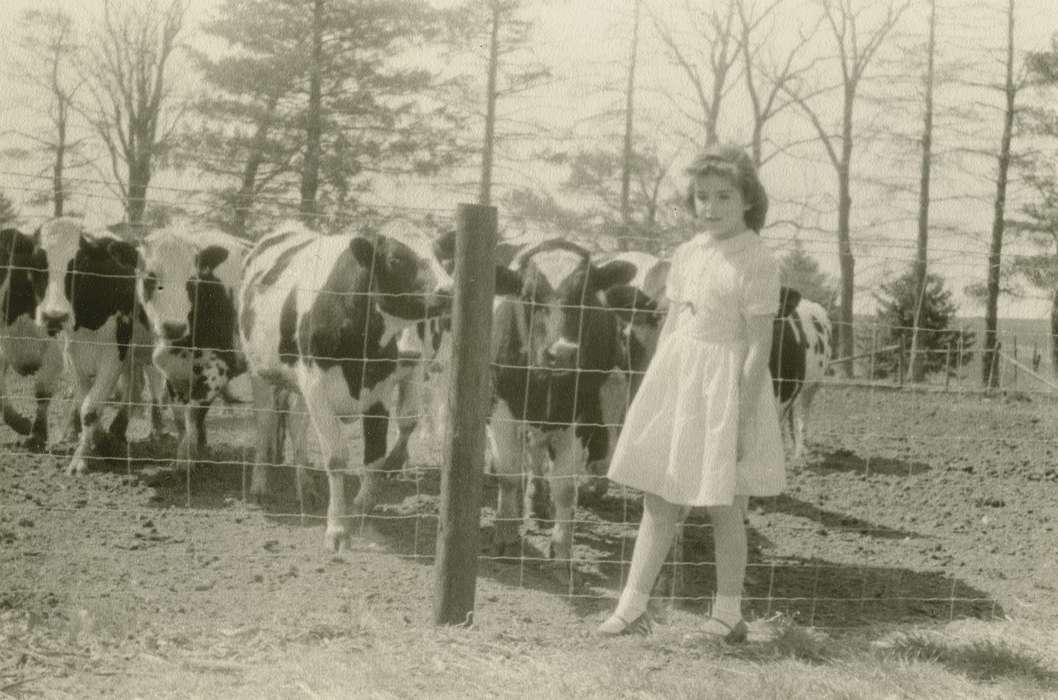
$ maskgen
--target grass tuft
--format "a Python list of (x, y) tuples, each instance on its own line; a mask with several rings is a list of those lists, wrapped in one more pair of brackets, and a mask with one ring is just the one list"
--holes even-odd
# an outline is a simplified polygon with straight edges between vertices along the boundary
[(1020, 650), (1001, 640), (978, 640), (968, 643), (953, 644), (924, 634), (905, 634), (894, 640), (887, 652), (900, 659), (908, 661), (923, 661), (937, 663), (975, 680), (992, 681), (1003, 679), (1019, 679), (1030, 680), (1048, 688), (1058, 688), (1058, 672), (1047, 667), (1039, 658), (1028, 652)]

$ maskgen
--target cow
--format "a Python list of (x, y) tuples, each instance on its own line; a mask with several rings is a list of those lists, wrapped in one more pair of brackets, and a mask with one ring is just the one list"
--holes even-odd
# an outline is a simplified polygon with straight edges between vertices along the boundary
[(814, 397), (824, 379), (831, 355), (832, 341), (832, 325), (824, 307), (805, 298), (795, 289), (783, 287), (780, 294), (780, 307), (773, 326), (773, 338), (769, 362), (782, 425), (790, 433), (794, 446), (794, 459), (802, 462), (805, 458), (805, 429)]
[(153, 335), (152, 361), (164, 376), (170, 400), (181, 406), (183, 415), (176, 421), (180, 438), (177, 450), (177, 465), (189, 468), (206, 449), (205, 418), (211, 404), (219, 395), (231, 401), (227, 391), (229, 381), (244, 373), (246, 366), (239, 344), (235, 306), (235, 292), (249, 244), (229, 234), (209, 229), (194, 230), (183, 227), (172, 227), (154, 231), (145, 238), (138, 249), (136, 291)]
[(608, 454), (608, 435), (602, 424), (600, 389), (612, 368), (626, 366), (618, 317), (604, 302), (607, 290), (630, 281), (636, 270), (625, 260), (596, 265), (587, 250), (571, 242), (557, 239), (543, 242), (520, 253), (512, 264), (521, 281), (518, 297), (498, 297), (494, 304), (493, 339), (491, 350), (494, 400), (489, 422), (489, 463), (498, 483), (498, 500), (492, 547), (497, 556), (517, 555), (521, 544), (519, 525), (530, 504), (521, 501), (525, 475), (546, 473), (554, 519), (549, 555), (560, 565), (561, 576), (572, 571), (572, 532), (578, 479), (588, 462)]
[[(146, 370), (150, 365), (151, 340), (149, 328), (136, 304), (135, 288), (137, 252), (133, 245), (111, 234), (88, 231), (80, 220), (69, 217), (61, 217), (45, 222), (36, 233), (32, 276), (36, 305), (35, 324), (49, 338), (62, 337), (67, 361), (73, 372), (79, 401), (80, 436), (67, 470), (70, 475), (84, 474), (88, 460), (98, 456), (103, 436), (100, 430), (102, 407), (111, 398), (121, 376), (128, 378), (120, 405), (107, 430), (112, 439), (125, 441), (131, 399), (137, 387), (133, 372), (138, 367)], [(152, 419), (157, 417), (154, 408), (159, 398), (159, 382), (148, 381), (152, 395)]]
[[(5, 423), (20, 435), (27, 436), (23, 446), (34, 451), (45, 449), (48, 442), (48, 409), (63, 370), (62, 346), (60, 342), (52, 339), (37, 326), (34, 320), (36, 305), (33, 283), (34, 239), (15, 228), (7, 228), (0, 231), (0, 308), (3, 314), (0, 329), (0, 409)], [(32, 421), (19, 414), (7, 399), (6, 376), (8, 367), (21, 376), (34, 376), (35, 417)]]
[[(329, 491), (324, 548), (338, 553), (351, 544), (351, 520), (368, 514), (376, 501), (381, 463), (385, 460), (389, 407), (393, 399), (399, 356), (397, 337), (416, 322), (450, 313), (452, 279), (440, 263), (431, 238), (406, 221), (392, 221), (371, 232), (325, 236), (296, 223), (286, 224), (258, 241), (246, 257), (239, 290), (238, 327), (247, 362), (254, 375), (267, 381), (271, 390), (254, 388), (255, 415), (259, 416), (257, 446), (251, 493), (262, 498), (267, 490), (265, 464), (278, 458), (274, 450), (276, 393), (292, 394), (296, 409), (304, 409), (319, 438)], [(364, 472), (350, 512), (345, 502), (344, 479), (348, 466), (348, 447), (341, 437), (341, 424), (360, 418), (364, 448)], [(296, 456), (304, 451), (306, 423), (299, 410), (291, 410), (287, 424)], [(299, 467), (304, 466), (304, 455), (298, 456)]]

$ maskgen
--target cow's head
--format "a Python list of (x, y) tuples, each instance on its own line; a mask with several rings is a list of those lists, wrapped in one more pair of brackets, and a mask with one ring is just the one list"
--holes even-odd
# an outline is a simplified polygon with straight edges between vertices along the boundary
[(350, 243), (350, 249), (357, 263), (367, 270), (372, 292), (377, 295), (377, 304), (382, 313), (406, 321), (415, 321), (448, 313), (451, 307), (452, 278), (438, 259), (432, 239), (408, 222), (397, 221), (387, 224), (375, 234), (354, 237)]
[(148, 236), (141, 245), (137, 274), (137, 294), (155, 335), (164, 342), (175, 342), (186, 338), (191, 333), (193, 308), (204, 307), (205, 296), (226, 295), (227, 291), (216, 275), (216, 269), (228, 260), (230, 250), (220, 245), (200, 245), (169, 230), (162, 229)]
[[(131, 282), (137, 258), (136, 250), (131, 244), (105, 234), (98, 237), (89, 237), (82, 222), (69, 217), (61, 217), (47, 222), (38, 229), (35, 235), (36, 249), (33, 256), (34, 280), (34, 292), (37, 299), (36, 323), (52, 336), (69, 327), (73, 319), (74, 298), (81, 294), (92, 303), (116, 303), (115, 310), (132, 310)], [(120, 299), (127, 284), (129, 288), (129, 299)]]
[(607, 305), (614, 310), (620, 320), (628, 350), (630, 367), (634, 372), (641, 373), (645, 370), (656, 349), (662, 323), (667, 310), (665, 290), (670, 263), (647, 253), (630, 252), (621, 254), (617, 258), (633, 263), (636, 268), (636, 274), (631, 283), (610, 288), (605, 295)]
[(555, 370), (584, 369), (606, 370), (614, 366), (615, 358), (619, 358), (617, 318), (607, 306), (604, 296), (607, 290), (630, 281), (636, 272), (634, 266), (624, 261), (613, 261), (600, 266), (593, 264), (587, 251), (573, 243), (552, 239), (521, 253), (515, 261), (521, 280), (520, 299), (527, 309), (524, 345), (529, 355), (528, 359), (530, 366)]

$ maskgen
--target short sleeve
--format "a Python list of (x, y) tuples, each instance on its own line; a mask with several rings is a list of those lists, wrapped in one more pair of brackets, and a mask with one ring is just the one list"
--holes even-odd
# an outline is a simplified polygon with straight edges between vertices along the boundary
[(778, 312), (780, 301), (780, 273), (778, 264), (770, 251), (761, 244), (744, 269), (742, 283), (742, 312), (745, 317), (764, 315), (774, 316)]

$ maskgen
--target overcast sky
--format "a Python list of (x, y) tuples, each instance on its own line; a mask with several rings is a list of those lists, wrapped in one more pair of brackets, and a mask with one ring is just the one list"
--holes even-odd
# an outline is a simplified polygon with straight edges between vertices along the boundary
[[(621, 106), (619, 91), (599, 95), (599, 85), (621, 86), (629, 46), (631, 0), (551, 0), (538, 19), (536, 51), (554, 70), (556, 81), (518, 102), (500, 106), (511, 116), (532, 112), (539, 121), (556, 124), (555, 133), (566, 133), (569, 125), (585, 120), (577, 133), (588, 139), (601, 131), (588, 117), (602, 110)], [(940, 168), (934, 219), (966, 227), (965, 235), (937, 235), (931, 242), (931, 262), (958, 287), (983, 276), (991, 213), (987, 184)], [(673, 160), (675, 173), (693, 156), (693, 146), (658, 136), (680, 119), (672, 101), (692, 96), (678, 69), (672, 66), (645, 16), (642, 37), (636, 113), (638, 133), (658, 142), (659, 149)], [(913, 225), (884, 225), (887, 219), (900, 219), (876, 190), (859, 187), (854, 191), (853, 240), (858, 242), (857, 285), (901, 271), (912, 256)], [(797, 203), (834, 191), (834, 175), (820, 148), (807, 145), (797, 159), (776, 159), (761, 173), (776, 202), (772, 217), (793, 217)], [(957, 45), (945, 49), (950, 55), (961, 47), (972, 54), (984, 46), (997, 46), (1003, 39), (1002, 13), (1006, 0), (942, 0), (942, 40)], [(1022, 51), (1044, 47), (1058, 27), (1058, 0), (1018, 0), (1017, 43)], [(457, 203), (472, 198), (472, 191), (458, 192), (452, 186), (430, 187), (406, 181), (378, 193), (381, 200), (395, 206), (417, 206), (452, 211)], [(769, 229), (767, 234), (780, 253), (795, 234), (826, 268), (836, 274), (836, 246), (832, 233)], [(530, 170), (515, 164), (499, 163), (496, 178), (507, 183), (553, 188), (562, 173), (542, 166)], [(0, 74), (0, 91), (9, 97), (0, 108), (0, 132), (25, 124), (25, 90)], [(734, 140), (747, 138), (745, 111), (734, 101), (721, 123), (722, 137)], [(186, 40), (202, 41), (195, 28), (217, 4), (217, 0), (190, 0)], [(82, 20), (98, 15), (102, 0), (59, 0), (58, 4)], [(39, 0), (2, 0), (7, 20), (0, 31), (11, 32), (18, 12), (44, 4)], [(1006, 315), (1043, 316), (1047, 303), (1041, 299), (1007, 304)], [(106, 196), (85, 204), (86, 216), (107, 220), (119, 210)], [(980, 202), (944, 201), (944, 191), (975, 189), (984, 194)], [(194, 176), (167, 175), (154, 181), (158, 186), (195, 187)], [(811, 0), (790, 0), (788, 14), (791, 25), (812, 6)], [(664, 20), (666, 9), (683, 4), (677, 0), (646, 0)], [(788, 131), (806, 130), (806, 122), (791, 112), (788, 124), (775, 124)], [(877, 155), (863, 151), (855, 156), (858, 173)], [(17, 202), (18, 190), (10, 190), (12, 176), (6, 175), (0, 183)], [(793, 35), (780, 30), (775, 39), (777, 49)], [(822, 215), (817, 223), (824, 228), (831, 226), (832, 215)], [(859, 293), (858, 305), (870, 303), (870, 294)], [(8, 173), (18, 167), (0, 163), (0, 171)], [(997, 145), (1000, 121), (996, 117), (993, 131)], [(984, 140), (991, 137), (987, 123), (981, 127)], [(479, 63), (484, 60), (484, 45), (479, 52)]]

